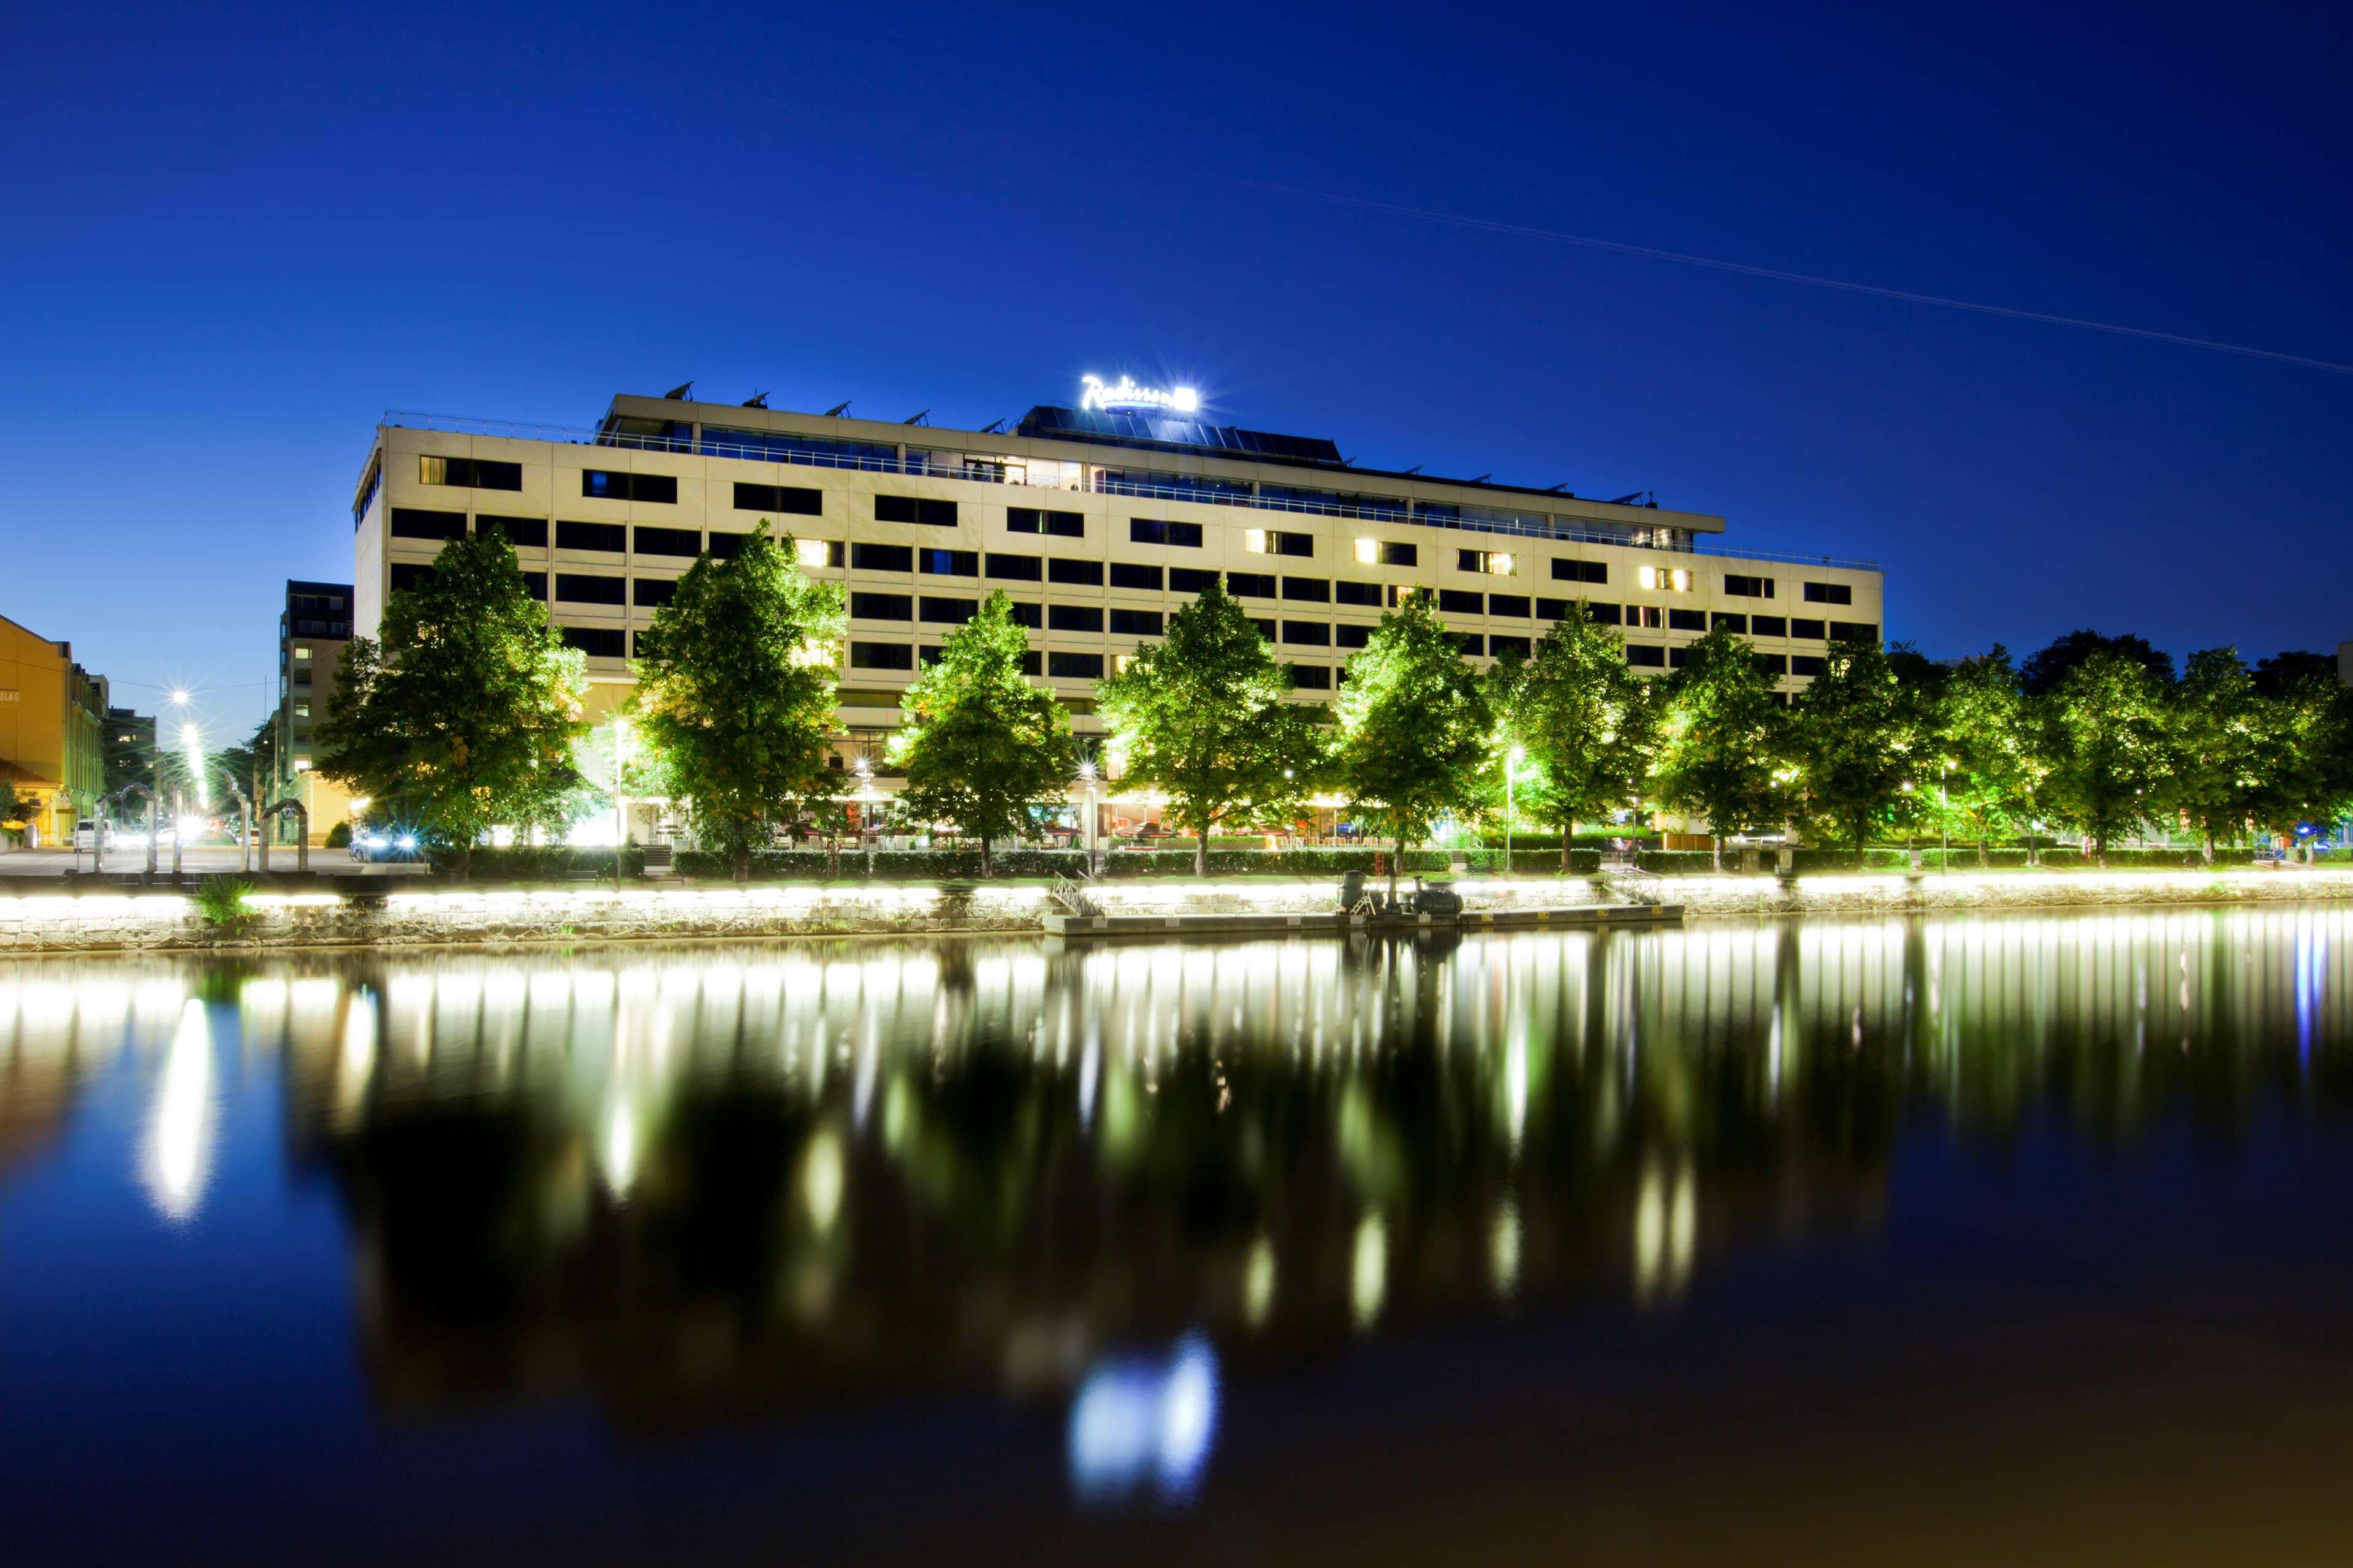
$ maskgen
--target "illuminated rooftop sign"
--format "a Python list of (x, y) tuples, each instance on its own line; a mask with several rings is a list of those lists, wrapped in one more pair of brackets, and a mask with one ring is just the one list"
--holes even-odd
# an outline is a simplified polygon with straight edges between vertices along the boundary
[(1082, 392), (1079, 407), (1114, 413), (1135, 413), (1163, 410), (1189, 414), (1198, 409), (1198, 395), (1195, 389), (1187, 386), (1166, 389), (1141, 386), (1124, 374), (1116, 384), (1107, 384), (1099, 377), (1090, 374), (1082, 376)]

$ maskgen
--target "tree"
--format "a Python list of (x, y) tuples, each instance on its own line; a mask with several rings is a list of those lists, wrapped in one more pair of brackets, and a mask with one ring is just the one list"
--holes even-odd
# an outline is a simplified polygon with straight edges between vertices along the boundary
[(739, 881), (749, 877), (752, 852), (771, 843), (776, 826), (797, 820), (806, 804), (832, 793), (826, 762), (836, 710), (836, 656), (845, 626), (842, 590), (807, 578), (788, 547), (769, 537), (765, 518), (728, 561), (700, 554), (654, 618), (649, 647), (638, 661), (637, 707), (645, 744), (683, 792), (696, 839), (727, 857)]
[(1659, 742), (1653, 763), (1654, 794), (1668, 809), (1704, 816), (1710, 825), (1715, 868), (1722, 869), (1722, 841), (1727, 834), (1749, 831), (1779, 821), (1783, 807), (1782, 781), (1777, 777), (1778, 752), (1787, 714), (1775, 700), (1773, 676), (1761, 668), (1747, 640), (1720, 626), (1686, 647), (1687, 663), (1666, 679)]
[(390, 595), (380, 639), (354, 638), (345, 651), (329, 712), (318, 730), (320, 772), (377, 801), (392, 817), (415, 823), (449, 844), (465, 876), (476, 840), (492, 826), (558, 827), (566, 820), (566, 800), (582, 781), (570, 748), (586, 728), (581, 715), (586, 685), (582, 655), (566, 647), (524, 583), (512, 548), (497, 532), (486, 531), (445, 544), (427, 582)]
[(1588, 618), (1582, 599), (1540, 639), (1526, 663), (1500, 663), (1491, 670), (1506, 742), (1522, 747), (1535, 776), (1523, 795), (1533, 816), (1557, 822), (1562, 829), (1562, 867), (1568, 867), (1575, 826), (1638, 803), (1655, 719), (1650, 687), (1628, 667), (1621, 635)]
[(2278, 697), (2265, 700), (2263, 721), (2275, 744), (2274, 763), (2256, 790), (2253, 815), (2259, 824), (2291, 837), (2298, 825), (2325, 823), (2343, 816), (2353, 803), (2353, 693), (2332, 675), (2312, 670), (2287, 681)]
[(2163, 805), (2183, 815), (2200, 836), (2205, 861), (2212, 863), (2217, 838), (2236, 839), (2263, 807), (2266, 793), (2288, 769), (2292, 741), (2274, 728), (2274, 704), (2258, 697), (2254, 680), (2233, 647), (2201, 650), (2192, 655), (2165, 714), (2169, 752)]
[(902, 695), (902, 723), (892, 741), (891, 756), (905, 774), (901, 804), (917, 817), (951, 820), (980, 841), (983, 876), (992, 875), (992, 840), (1015, 834), (1039, 810), (1064, 800), (1073, 761), (1068, 710), (1049, 693), (1029, 683), (1021, 669), (1028, 635), (1012, 618), (1010, 599), (1001, 589), (990, 595), (973, 619), (945, 637), (938, 658)]
[(2340, 679), (2337, 655), (2306, 650), (2288, 650), (2258, 661), (2253, 673), (2253, 688), (2257, 695), (2270, 700), (2286, 697), (2306, 680), (2315, 679), (2332, 683)]
[(2107, 652), (2120, 656), (2141, 667), (2160, 686), (2170, 686), (2176, 678), (2171, 658), (2135, 634), (2109, 637), (2087, 628), (2066, 634), (2027, 659), (2020, 672), (2021, 689), (2029, 699), (2051, 695), (2069, 673), (2097, 653)]
[(1390, 893), (1394, 904), (1398, 866), (1408, 843), (1422, 841), (1440, 816), (1472, 812), (1480, 800), (1479, 776), (1488, 759), (1493, 720), (1483, 687), (1433, 611), (1429, 595), (1417, 593), (1383, 617), (1366, 647), (1350, 658), (1335, 710), (1340, 734), (1335, 770), (1359, 819), (1385, 832), (1397, 848), (1390, 869)]
[(2103, 647), (2076, 666), (2034, 704), (2040, 752), (2049, 770), (2042, 795), (2053, 812), (2093, 839), (2097, 860), (2104, 868), (2108, 841), (2143, 817), (2155, 804), (2150, 793), (2166, 784), (2167, 739), (2162, 710), (2165, 689), (2145, 665), (2124, 652)]
[(1290, 700), (1291, 681), (1257, 628), (1219, 581), (1213, 580), (1196, 600), (1169, 616), (1164, 643), (1140, 647), (1124, 669), (1100, 682), (1096, 690), (1128, 784), (1158, 791), (1166, 796), (1168, 816), (1197, 837), (1196, 873), (1207, 875), (1208, 838), (1218, 824), (1266, 813), (1292, 811), (1308, 791), (1322, 765), (1324, 745), (1314, 710)]
[[(1824, 670), (1798, 699), (1788, 731), (1790, 805), (1811, 831), (1819, 828), (1833, 841), (1852, 843), (1859, 863), (1872, 831), (1903, 825), (1917, 804), (1922, 766), (1928, 762), (1933, 741), (1926, 673), (1914, 666), (1926, 662), (1892, 657), (1874, 643), (1841, 643), (1831, 649)], [(1912, 668), (1914, 679), (1906, 681), (1898, 666)]]
[(2017, 834), (2031, 817), (2035, 793), (2044, 773), (2035, 754), (2017, 673), (2007, 648), (1997, 642), (1989, 653), (1964, 658), (1947, 671), (1936, 698), (1934, 717), (1938, 813), (1946, 831), (1978, 845), (1979, 864), (1985, 865), (1988, 842)]

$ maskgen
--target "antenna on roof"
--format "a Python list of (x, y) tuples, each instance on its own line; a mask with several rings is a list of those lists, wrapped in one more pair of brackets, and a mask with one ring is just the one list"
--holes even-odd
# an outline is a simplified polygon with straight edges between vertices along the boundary
[(688, 398), (693, 384), (690, 381), (672, 389), (663, 395), (664, 400), (684, 400)]
[(1466, 482), (1474, 484), (1482, 483), (1492, 478), (1492, 473), (1484, 473)]
[(1001, 416), (980, 429), (977, 433), (1000, 433), (1006, 421), (1005, 416)]
[(827, 411), (825, 416), (831, 417), (839, 417), (850, 405), (850, 402), (847, 400)]
[(741, 406), (748, 408), (766, 409), (768, 394), (763, 391), (744, 401)]
[(1568, 481), (1563, 481), (1546, 488), (1546, 493), (1560, 493), (1568, 494), (1570, 499), (1576, 499), (1572, 492), (1568, 492), (1567, 488)]
[(1639, 490), (1615, 499), (1606, 504), (1618, 505), (1647, 505), (1655, 510), (1655, 496), (1653, 491), (1646, 490)]
[(927, 408), (902, 421), (902, 425), (913, 426), (923, 422), (931, 411)]
[(1425, 465), (1418, 463), (1410, 468), (1400, 471), (1401, 476), (1407, 476), (1418, 474)]

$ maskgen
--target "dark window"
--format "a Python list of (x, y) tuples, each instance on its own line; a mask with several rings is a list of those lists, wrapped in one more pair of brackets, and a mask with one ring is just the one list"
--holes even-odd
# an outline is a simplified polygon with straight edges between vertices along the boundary
[(496, 534), (503, 537), (510, 545), (519, 548), (544, 548), (548, 543), (549, 525), (545, 519), (485, 515), (478, 515), (475, 520), (475, 529), (478, 534)]
[(622, 577), (584, 574), (560, 574), (555, 576), (555, 598), (559, 601), (591, 604), (619, 605), (626, 603), (628, 580)]
[(1488, 612), (1491, 616), (1525, 618), (1530, 616), (1530, 600), (1526, 595), (1492, 595), (1489, 599)]
[(582, 476), (582, 494), (586, 497), (660, 504), (675, 504), (677, 498), (677, 481), (674, 477), (650, 474), (632, 474), (615, 471), (584, 470)]
[(976, 612), (977, 605), (974, 599), (924, 595), (920, 601), (920, 617), (925, 623), (960, 625), (970, 620)]
[(1055, 604), (1048, 605), (1048, 623), (1050, 629), (1087, 633), (1102, 633), (1104, 624), (1103, 609), (1097, 606)]
[(1532, 653), (1532, 638), (1517, 636), (1496, 636), (1489, 638), (1488, 652), (1493, 657), (1501, 658), (1514, 654), (1525, 659)]
[(670, 528), (638, 526), (633, 531), (632, 546), (638, 553), (690, 557), (699, 554), (702, 550), (702, 536), (698, 531)]
[(1879, 639), (1879, 628), (1875, 623), (1855, 623), (1833, 621), (1830, 626), (1831, 640), (1841, 642), (1876, 644)]
[(423, 484), (456, 486), (511, 491), (522, 489), (520, 463), (471, 458), (425, 456), (420, 458), (420, 479)]
[(659, 658), (659, 634), (652, 628), (641, 628), (632, 632), (630, 639), (634, 657), (642, 659)]
[(857, 592), (849, 595), (849, 614), (854, 619), (907, 621), (913, 616), (913, 596), (903, 594)]
[(1539, 597), (1535, 600), (1535, 611), (1536, 617), (1556, 621), (1567, 618), (1570, 615), (1572, 606), (1570, 601), (1556, 598)]
[(738, 482), (733, 485), (733, 506), (737, 510), (798, 515), (822, 515), (822, 492), (815, 489)]
[(927, 646), (919, 649), (919, 660), (923, 667), (928, 668), (943, 661), (946, 656), (944, 647)]
[(991, 552), (986, 556), (986, 574), (988, 578), (1036, 582), (1041, 580), (1043, 567), (1038, 556)]
[(1792, 618), (1789, 623), (1789, 635), (1794, 638), (1816, 640), (1827, 640), (1827, 624), (1820, 619)]
[(1192, 568), (1171, 567), (1166, 574), (1169, 592), (1198, 595), (1218, 579), (1216, 571)]
[(860, 542), (851, 547), (851, 563), (854, 568), (864, 571), (907, 573), (913, 570), (913, 551), (912, 546)]
[(1323, 623), (1285, 620), (1282, 626), (1282, 639), (1284, 643), (1323, 647), (1330, 646), (1330, 627)]
[(1671, 629), (1691, 631), (1705, 631), (1707, 625), (1706, 612), (1680, 608), (1674, 608), (1668, 611), (1668, 625)]
[(1267, 642), (1274, 642), (1278, 636), (1278, 626), (1276, 621), (1271, 618), (1248, 617), (1253, 626)]
[(1048, 580), (1053, 583), (1076, 585), (1101, 586), (1103, 581), (1103, 563), (1096, 561), (1081, 561), (1052, 558), (1048, 562)]
[(1776, 677), (1788, 673), (1789, 661), (1788, 656), (1778, 654), (1759, 653), (1752, 656), (1757, 668), (1763, 672)]
[(1014, 602), (1009, 605), (1010, 618), (1015, 624), (1032, 630), (1042, 629), (1042, 607), (1039, 604)]
[(548, 574), (543, 572), (525, 571), (522, 574), (528, 595), (536, 602), (543, 603), (547, 600), (549, 582)]
[(1418, 565), (1418, 545), (1410, 542), (1383, 542), (1380, 548), (1381, 564), (1411, 567)]
[(849, 664), (855, 668), (894, 670), (910, 670), (914, 666), (913, 648), (906, 644), (852, 641), (849, 646)]
[(1665, 664), (1665, 649), (1661, 647), (1642, 645), (1630, 645), (1625, 648), (1628, 665), (1637, 667), (1663, 668)]
[(1076, 538), (1084, 535), (1083, 516), (1076, 512), (1024, 508), (1008, 508), (1006, 527), (1010, 531)]
[(1556, 558), (1552, 563), (1552, 574), (1555, 580), (1602, 584), (1608, 582), (1608, 568), (1605, 563)]
[(1047, 657), (1047, 673), (1050, 679), (1102, 679), (1103, 664), (1101, 654), (1052, 651)]
[(979, 573), (979, 556), (977, 552), (943, 549), (925, 549), (919, 552), (918, 563), (920, 572), (926, 574), (958, 576), (977, 576)]
[(560, 627), (561, 637), (566, 647), (577, 649), (593, 658), (627, 658), (627, 638), (623, 629), (607, 627), (586, 627), (566, 626)]
[(1265, 530), (1261, 531), (1263, 539), (1263, 552), (1281, 556), (1309, 557), (1314, 553), (1314, 536), (1307, 532)]
[(1787, 637), (1788, 623), (1785, 617), (1771, 616), (1756, 615), (1750, 617), (1750, 629), (1753, 636)]
[(673, 600), (677, 584), (674, 579), (640, 578), (634, 579), (632, 589), (635, 603), (640, 606), (661, 606), (670, 605)]
[(1229, 572), (1227, 575), (1227, 586), (1229, 593), (1237, 596), (1272, 598), (1277, 595), (1276, 578), (1271, 574)]
[(1664, 626), (1664, 616), (1661, 607), (1654, 605), (1627, 605), (1625, 611), (1625, 624), (1630, 626), (1640, 626), (1650, 629), (1662, 629)]
[(1158, 592), (1163, 586), (1163, 570), (1159, 566), (1125, 563), (1112, 563), (1109, 567), (1110, 584), (1113, 587)]
[(1398, 606), (1417, 597), (1427, 597), (1431, 591), (1428, 588), (1410, 584), (1389, 584), (1387, 590), (1387, 603), (1391, 607)]
[(466, 517), (464, 513), (395, 507), (391, 510), (390, 531), (393, 537), (441, 540), (463, 536), (466, 531)]
[(1466, 657), (1481, 657), (1484, 650), (1484, 637), (1481, 634), (1452, 630), (1449, 630), (1446, 635), (1456, 647), (1460, 654)]
[(1820, 656), (1793, 655), (1789, 657), (1789, 672), (1792, 676), (1809, 678), (1819, 677), (1824, 674), (1826, 669), (1826, 659)]
[(1717, 629), (1727, 629), (1736, 633), (1746, 635), (1747, 631), (1747, 617), (1741, 614), (1715, 613), (1712, 617), (1711, 626)]
[(1668, 658), (1669, 667), (1674, 668), (1684, 668), (1690, 661), (1690, 649), (1686, 647), (1675, 647), (1669, 649)]
[(1344, 623), (1335, 626), (1335, 641), (1338, 647), (1345, 648), (1360, 648), (1367, 646), (1375, 627)]
[(1620, 625), (1622, 619), (1622, 610), (1619, 605), (1588, 602), (1586, 605), (1586, 614), (1589, 622), (1596, 624)]
[(1160, 612), (1132, 609), (1113, 608), (1110, 611), (1109, 630), (1116, 636), (1163, 636), (1163, 618)]
[(953, 527), (958, 523), (957, 503), (954, 501), (898, 496), (878, 495), (874, 498), (876, 521), (881, 521)]
[(1451, 614), (1480, 615), (1484, 613), (1485, 604), (1483, 595), (1477, 592), (1441, 588), (1439, 592), (1439, 606), (1441, 612)]
[(1330, 603), (1330, 584), (1324, 580), (1305, 579), (1285, 576), (1282, 582), (1282, 596), (1287, 600), (1303, 602)]
[(1022, 673), (1027, 677), (1036, 678), (1041, 675), (1041, 653), (1035, 649), (1024, 649), (1020, 656), (1020, 666)]
[(605, 552), (617, 554), (626, 552), (628, 530), (623, 525), (579, 521), (559, 521), (556, 526), (556, 544), (559, 549)]
[(416, 589), (430, 582), (434, 575), (433, 567), (425, 564), (409, 563), (395, 563), (390, 565), (390, 591), (396, 593)]
[(1765, 576), (1726, 574), (1724, 578), (1724, 591), (1726, 595), (1757, 598), (1771, 598), (1775, 596), (1775, 581)]
[(1852, 601), (1852, 586), (1848, 584), (1809, 582), (1803, 584), (1803, 597), (1807, 602), (1837, 605), (1851, 605)]
[(1197, 522), (1132, 519), (1130, 524), (1131, 542), (1176, 547), (1199, 548), (1202, 543), (1202, 526)]
[(1327, 667), (1293, 664), (1290, 668), (1291, 683), (1294, 689), (1308, 689), (1327, 690), (1331, 689), (1331, 669)]
[[(735, 559), (749, 534), (724, 532), (714, 531), (708, 535), (708, 552), (714, 559), (723, 561)], [(833, 564), (839, 564), (839, 553), (840, 547), (838, 542), (833, 545)]]
[(1382, 602), (1381, 584), (1340, 581), (1334, 584), (1335, 602), (1345, 605), (1377, 606)]

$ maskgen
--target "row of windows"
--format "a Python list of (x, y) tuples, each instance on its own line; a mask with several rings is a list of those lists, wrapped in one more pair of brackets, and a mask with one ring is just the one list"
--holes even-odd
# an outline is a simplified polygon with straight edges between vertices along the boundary
[(513, 491), (522, 489), (522, 467), (520, 463), (463, 458), (424, 456), (420, 457), (420, 481), (424, 484)]

